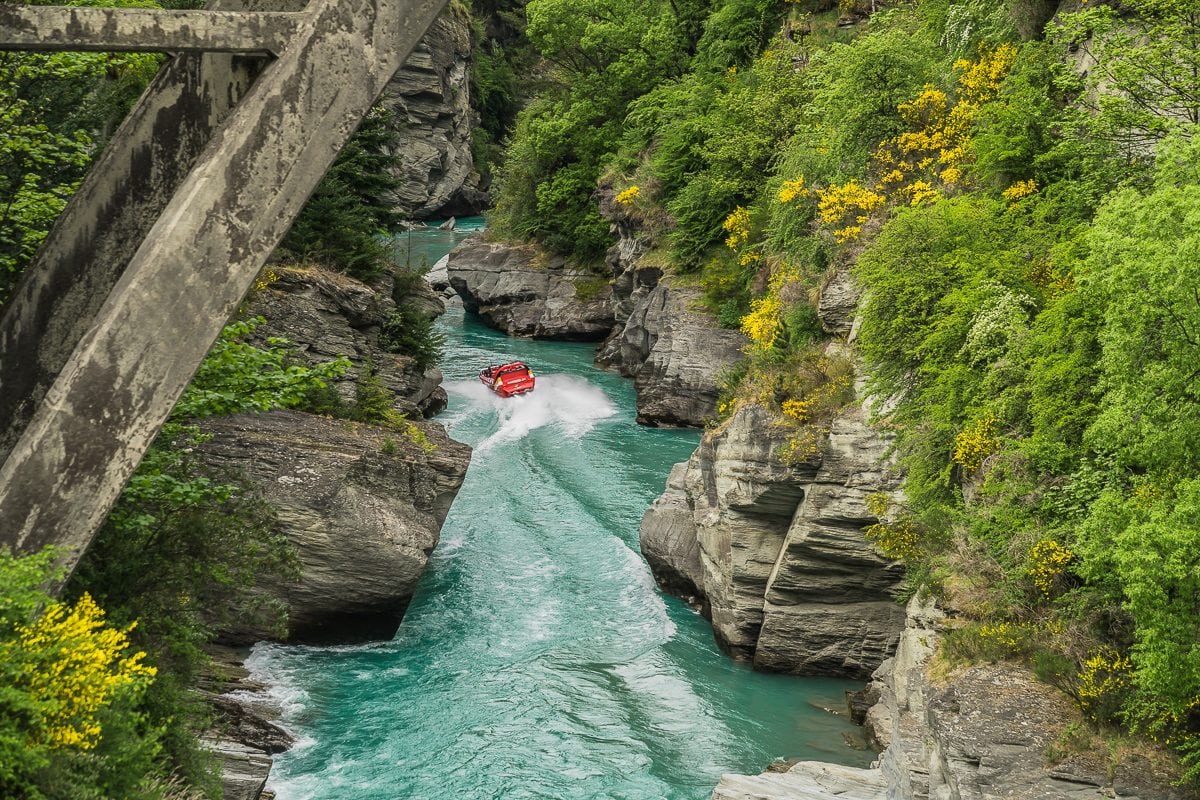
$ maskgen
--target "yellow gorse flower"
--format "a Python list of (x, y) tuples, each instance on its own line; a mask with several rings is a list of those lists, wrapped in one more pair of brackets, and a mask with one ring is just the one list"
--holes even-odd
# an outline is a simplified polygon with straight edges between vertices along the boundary
[(1037, 190), (1038, 186), (1035, 180), (1030, 179), (1015, 183), (1007, 189), (1002, 192), (1003, 197), (1011, 201), (1015, 201), (1034, 194)]
[(781, 325), (783, 305), (777, 294), (771, 292), (765, 296), (752, 301), (750, 313), (743, 317), (741, 321), (741, 330), (753, 343), (765, 349), (773, 346)]
[(749, 211), (740, 205), (723, 221), (722, 228), (728, 235), (725, 241), (726, 246), (733, 251), (737, 249), (749, 240), (751, 229), (751, 220)]
[(87, 593), (74, 604), (55, 603), (29, 625), (17, 627), (17, 638), (0, 647), (0, 657), (24, 664), (23, 678), (30, 696), (43, 710), (39, 736), (42, 743), (60, 747), (94, 748), (102, 737), (98, 713), (127, 691), (144, 689), (156, 673), (156, 669), (142, 663), (146, 653), (127, 654), (130, 643), (128, 636), (134, 625), (121, 629), (106, 626), (103, 612)]
[(777, 196), (778, 201), (782, 204), (788, 204), (798, 197), (803, 197), (809, 195), (805, 185), (805, 180), (802, 176), (797, 179), (786, 181), (782, 184)]
[(996, 426), (997, 420), (994, 414), (988, 413), (964, 428), (955, 438), (952, 460), (970, 473), (979, 469), (985, 459), (999, 448)]
[[(994, 98), (1016, 58), (1016, 48), (1008, 44), (982, 51), (977, 61), (959, 60), (954, 67), (960, 73), (954, 97), (935, 86), (927, 86), (911, 101), (901, 104), (896, 108), (910, 129), (881, 143), (872, 156), (874, 171), (878, 176), (873, 186), (863, 186), (854, 181), (817, 190), (821, 222), (832, 227), (836, 242), (841, 243), (857, 240), (871, 212), (890, 203), (917, 205), (938, 200), (945, 188), (961, 185), (965, 179), (964, 168), (972, 159), (971, 132), (983, 106)], [(1035, 185), (1018, 190), (1032, 192)]]
[(1067, 567), (1076, 557), (1072, 551), (1053, 540), (1045, 539), (1036, 543), (1030, 550), (1027, 574), (1039, 592), (1045, 597), (1050, 597), (1061, 578), (1065, 576)]
[(636, 185), (632, 185), (616, 195), (615, 200), (618, 204), (628, 207), (633, 205), (634, 201), (640, 196), (640, 187)]

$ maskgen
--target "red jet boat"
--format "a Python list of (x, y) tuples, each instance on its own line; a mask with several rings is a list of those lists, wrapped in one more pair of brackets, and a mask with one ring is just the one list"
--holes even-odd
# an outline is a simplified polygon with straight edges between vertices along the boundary
[(480, 371), (479, 375), (482, 382), (503, 398), (530, 392), (534, 389), (535, 381), (532, 371), (522, 362), (518, 361), (500, 365), (491, 365)]

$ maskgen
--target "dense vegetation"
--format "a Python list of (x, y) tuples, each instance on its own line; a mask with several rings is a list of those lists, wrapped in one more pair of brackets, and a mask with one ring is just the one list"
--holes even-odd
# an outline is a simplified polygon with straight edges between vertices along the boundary
[(640, 224), (657, 245), (648, 257), (703, 287), (714, 314), (751, 338), (748, 362), (729, 378), (722, 413), (748, 401), (772, 405), (793, 431), (789, 459), (815, 455), (829, 416), (852, 397), (853, 362), (828, 346), (813, 304), (824, 281), (847, 270), (866, 295), (856, 349), (874, 396), (893, 399), (886, 416), (907, 474), (904, 505), (873, 502), (882, 521), (868, 532), (882, 551), (909, 563), (911, 589), (939, 591), (959, 612), (961, 627), (947, 638), (944, 659), (1017, 658), (1073, 696), (1097, 726), (1117, 725), (1178, 749), (1190, 778), (1200, 777), (1200, 375), (1200, 306), (1196, 254), (1200, 165), (1200, 14), (1183, 0), (1127, 0), (1116, 7), (1096, 2), (1050, 20), (1056, 2), (941, 0), (894, 3), (847, 31), (833, 23), (863, 10), (853, 4), (723, 0), (650, 3), (529, 1), (529, 37), (549, 66), (550, 86), (518, 119), (493, 220), (500, 233), (533, 240), (587, 264), (609, 244), (595, 194), (612, 193), (616, 213)]

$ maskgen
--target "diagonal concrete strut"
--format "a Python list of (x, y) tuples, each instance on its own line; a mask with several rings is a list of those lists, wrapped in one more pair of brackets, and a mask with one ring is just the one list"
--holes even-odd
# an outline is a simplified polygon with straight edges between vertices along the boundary
[[(444, 7), (448, 0), (316, 0), (289, 42), (214, 133), (143, 236), (122, 274), (94, 315), (0, 467), (0, 542), (28, 552), (52, 543), (69, 549), (69, 566), (81, 555), (202, 359), (303, 204), (368, 109)], [(106, 157), (96, 166), (109, 181), (125, 165)], [(55, 226), (45, 252), (54, 251), (61, 227)], [(0, 363), (11, 358), (8, 342), (0, 341)], [(102, 215), (92, 215), (93, 224), (102, 224)]]

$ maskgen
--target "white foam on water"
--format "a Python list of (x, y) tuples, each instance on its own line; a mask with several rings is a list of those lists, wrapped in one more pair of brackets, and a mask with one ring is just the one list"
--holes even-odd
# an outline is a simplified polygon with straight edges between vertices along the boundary
[(279, 711), (284, 727), (304, 711), (310, 700), (308, 693), (299, 686), (299, 681), (296, 677), (279, 668), (280, 647), (269, 643), (257, 643), (244, 663), (251, 680), (266, 687), (265, 692), (236, 692), (232, 694), (252, 705), (257, 702), (261, 703), (264, 693), (268, 703), (275, 706)]
[(447, 391), (465, 399), (470, 409), (494, 411), (500, 420), (497, 431), (474, 447), (477, 452), (484, 452), (498, 444), (521, 439), (534, 430), (551, 425), (559, 427), (567, 438), (578, 439), (594, 428), (597, 423), (618, 413), (615, 405), (601, 389), (585, 380), (574, 376), (553, 374), (537, 376), (534, 392), (504, 399), (477, 381), (457, 381), (446, 384)]
[(618, 537), (612, 537), (624, 562), (623, 569), (629, 576), (630, 580), (625, 584), (627, 588), (622, 593), (620, 603), (631, 610), (637, 611), (644, 620), (647, 628), (658, 627), (663, 641), (668, 641), (676, 635), (677, 627), (670, 618), (666, 604), (657, 588), (653, 575), (643, 558)]

